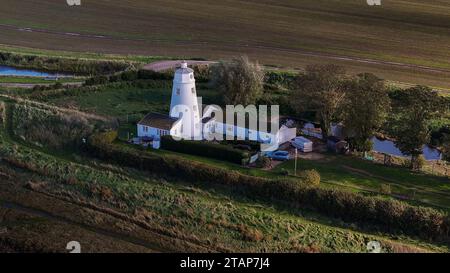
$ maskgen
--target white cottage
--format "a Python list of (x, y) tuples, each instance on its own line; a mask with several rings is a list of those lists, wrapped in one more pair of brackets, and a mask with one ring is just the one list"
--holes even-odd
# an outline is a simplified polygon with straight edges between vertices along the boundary
[[(186, 62), (182, 62), (180, 67), (175, 71), (169, 115), (153, 113), (148, 114), (137, 124), (138, 128), (138, 137), (142, 138), (146, 137), (158, 139), (162, 136), (167, 135), (185, 139), (200, 140), (212, 135), (216, 134), (232, 136), (236, 136), (241, 139), (255, 140), (264, 143), (270, 143), (278, 145), (289, 141), (296, 137), (296, 129), (270, 122), (267, 123), (269, 130), (262, 131), (255, 127), (246, 125), (242, 127), (226, 123), (226, 118), (220, 119), (216, 119), (214, 114), (218, 106), (207, 106), (202, 116), (196, 92), (194, 72), (188, 67)], [(279, 127), (274, 130), (276, 125)]]

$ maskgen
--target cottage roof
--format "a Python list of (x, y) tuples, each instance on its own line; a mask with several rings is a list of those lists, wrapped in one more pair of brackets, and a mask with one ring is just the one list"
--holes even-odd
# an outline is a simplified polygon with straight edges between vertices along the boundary
[(148, 113), (142, 120), (137, 123), (140, 125), (142, 125), (165, 130), (170, 130), (175, 122), (179, 119), (171, 117), (170, 116), (157, 113)]

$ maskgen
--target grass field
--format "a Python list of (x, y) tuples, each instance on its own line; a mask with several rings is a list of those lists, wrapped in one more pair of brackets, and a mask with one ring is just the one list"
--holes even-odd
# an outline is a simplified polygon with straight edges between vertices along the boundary
[[(310, 160), (300, 160), (298, 166), (299, 170), (315, 169), (319, 171), (322, 177), (322, 187), (333, 187), (366, 194), (380, 194), (381, 185), (386, 184), (391, 186), (392, 196), (399, 199), (406, 199), (409, 203), (431, 206), (450, 211), (450, 184), (447, 178), (432, 175), (412, 173), (407, 168), (393, 168), (377, 165), (373, 163), (350, 157), (327, 155), (325, 159), (316, 161)], [(102, 115), (119, 118), (121, 122), (119, 133), (120, 137), (126, 138), (136, 134), (136, 127), (133, 122), (137, 121), (149, 112), (168, 113), (171, 93), (170, 89), (164, 88), (150, 89), (133, 87), (123, 88), (104, 87), (100, 91), (74, 96), (62, 97), (49, 100), (50, 103), (63, 107), (77, 108), (81, 110)], [(293, 173), (293, 162), (289, 161), (278, 166), (272, 171), (243, 168), (241, 166), (223, 161), (166, 151), (150, 151), (154, 153), (166, 153), (184, 157), (193, 160), (232, 170), (236, 170), (245, 174), (272, 178), (283, 177), (280, 173), (281, 169), (285, 169)], [(197, 89), (199, 96), (202, 96), (207, 103), (212, 103), (217, 95), (214, 90), (208, 89), (205, 85), (199, 84)]]
[[(48, 102), (63, 107), (76, 107), (83, 111), (96, 113), (101, 115), (124, 118), (128, 115), (134, 115), (143, 116), (149, 112), (168, 113), (170, 104), (171, 94), (171, 90), (169, 87), (165, 88), (113, 87), (106, 86), (95, 92), (91, 92), (75, 96), (69, 96), (52, 99)], [(217, 102), (217, 93), (210, 89), (204, 84), (197, 84), (198, 96), (203, 98), (203, 102), (207, 104)]]
[(365, 0), (317, 0), (251, 1), (230, 0), (223, 2), (212, 2), (204, 0), (186, 1), (165, 0), (149, 1), (140, 0), (136, 1), (84, 1), (80, 7), (68, 7), (64, 1), (55, 0), (35, 1), (23, 1), (5, 0), (0, 15), (0, 44), (66, 51), (91, 52), (160, 56), (201, 57), (213, 59), (227, 58), (241, 54), (246, 54), (264, 64), (293, 68), (302, 68), (305, 64), (329, 62), (345, 65), (351, 72), (373, 72), (387, 79), (401, 82), (426, 84), (435, 87), (450, 87), (450, 60), (449, 56), (450, 34), (450, 2), (437, 0), (424, 2), (419, 0), (397, 1), (384, 1), (381, 7), (368, 6)]
[[(373, 240), (380, 241), (385, 252), (424, 251), (447, 251), (447, 247), (435, 245), (400, 236), (394, 239), (386, 235), (354, 231), (355, 227), (305, 211), (300, 214), (281, 210), (237, 196), (232, 196), (218, 189), (209, 191), (193, 187), (182, 181), (169, 181), (147, 174), (70, 155), (56, 156), (16, 143), (5, 135), (4, 131), (0, 133), (1, 155), (31, 168), (16, 169), (0, 161), (0, 174), (3, 178), (0, 184), (0, 202), (8, 205), (8, 212), (2, 224), (10, 233), (0, 234), (0, 244), (14, 245), (16, 251), (26, 247), (31, 251), (39, 246), (41, 251), (64, 251), (64, 243), (73, 237), (81, 239), (88, 251), (110, 251), (123, 248), (123, 251), (195, 251), (296, 252), (365, 252), (367, 242)], [(37, 231), (53, 230), (51, 236), (43, 237)], [(170, 244), (165, 236), (176, 242)], [(163, 243), (166, 248), (160, 248)]]

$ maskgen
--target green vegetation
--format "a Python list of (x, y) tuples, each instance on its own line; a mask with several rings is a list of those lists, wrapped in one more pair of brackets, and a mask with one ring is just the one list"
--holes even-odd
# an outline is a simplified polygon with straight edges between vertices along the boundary
[[(229, 157), (235, 164), (222, 161), (226, 156), (224, 150), (219, 153), (197, 147), (193, 149), (196, 155), (185, 155), (167, 152), (172, 148), (166, 146), (164, 151), (144, 151), (121, 144), (109, 144), (117, 136), (90, 138), (86, 147), (81, 140), (104, 127), (97, 124), (98, 119), (106, 122), (104, 118), (72, 110), (66, 110), (35, 102), (4, 96), (6, 103), (0, 108), (4, 122), (11, 136), (18, 143), (31, 147), (38, 147), (47, 154), (57, 148), (64, 148), (62, 153), (51, 152), (73, 162), (73, 155), (63, 155), (75, 147), (88, 151), (90, 155), (113, 164), (116, 168), (129, 167), (136, 169), (137, 173), (146, 172), (169, 181), (173, 180), (208, 191), (218, 190), (236, 198), (241, 198), (267, 206), (298, 213), (298, 207), (303, 208), (301, 213), (312, 213), (321, 217), (354, 225), (359, 230), (381, 231), (385, 233), (417, 236), (426, 241), (440, 242), (448, 236), (448, 215), (429, 207), (439, 208), (448, 211), (450, 207), (444, 181), (432, 176), (417, 179), (404, 169), (388, 168), (385, 175), (376, 164), (358, 166), (362, 162), (346, 157), (343, 163), (321, 164), (321, 162), (299, 160), (299, 177), (290, 176), (289, 171), (293, 169), (290, 161), (280, 165), (272, 171), (248, 170), (239, 166), (243, 157), (241, 151)], [(119, 119), (122, 129), (130, 130), (139, 117), (150, 111), (167, 112), (170, 99), (170, 81), (160, 74), (132, 71), (106, 77), (106, 82), (97, 76), (92, 84), (107, 83), (102, 85), (90, 85), (77, 88), (50, 89), (46, 90), (36, 89), (21, 95), (25, 97), (53, 103), (60, 106), (75, 106), (81, 110)], [(140, 199), (128, 201), (123, 198), (113, 199), (116, 194), (114, 184), (97, 185), (86, 188), (83, 183), (90, 180), (78, 175), (72, 177), (58, 176), (49, 170), (25, 161), (16, 149), (2, 149), (3, 160), (11, 165), (46, 177), (50, 174), (68, 185), (77, 185), (69, 190), (76, 193), (85, 193), (99, 202), (111, 203), (122, 208), (137, 208), (145, 203)], [(266, 93), (277, 86), (290, 92), (289, 76), (277, 77), (271, 74), (266, 75)], [(245, 226), (239, 229), (243, 241), (264, 242), (264, 231)], [(205, 84), (199, 84), (199, 94), (206, 94), (206, 100), (216, 97), (217, 93)], [(205, 153), (198, 155), (198, 151), (205, 151), (209, 154), (220, 154), (221, 160), (204, 158)], [(363, 196), (352, 191), (366, 193), (377, 197)], [(404, 198), (409, 204), (395, 200)], [(113, 123), (109, 122), (106, 127), (111, 128)], [(67, 135), (75, 129), (78, 133)], [(431, 184), (429, 178), (436, 180)], [(214, 148), (224, 146), (216, 144)], [(336, 91), (332, 85), (331, 91)], [(417, 225), (411, 226), (411, 221)]]
[[(325, 216), (339, 218), (366, 227), (371, 224), (382, 230), (389, 232), (399, 232), (427, 239), (446, 240), (450, 228), (447, 214), (428, 208), (411, 206), (398, 201), (367, 197), (340, 190), (328, 190), (308, 185), (319, 183), (317, 175), (310, 171), (305, 177), (309, 179), (308, 184), (296, 183), (289, 180), (273, 180), (243, 175), (239, 173), (201, 163), (192, 162), (184, 159), (171, 156), (159, 156), (112, 144), (108, 144), (101, 134), (89, 138), (87, 149), (91, 155), (107, 161), (164, 176), (180, 178), (190, 181), (196, 185), (203, 185), (207, 187), (212, 183), (218, 186), (224, 186), (238, 195), (244, 193), (247, 198), (252, 198), (275, 204), (279, 202), (291, 208), (303, 207), (308, 208)], [(412, 221), (415, 225), (411, 226)]]
[(81, 82), (84, 80), (81, 78), (58, 78), (60, 79), (54, 81), (52, 80), (47, 80), (37, 77), (22, 77), (4, 76), (0, 76), (0, 84), (3, 83), (11, 83), (32, 84), (47, 84), (62, 83)]
[(292, 107), (298, 115), (303, 115), (306, 113), (312, 113), (314, 117), (321, 125), (322, 135), (323, 139), (327, 139), (331, 132), (331, 123), (337, 119), (345, 103), (346, 94), (344, 86), (345, 78), (345, 68), (334, 65), (316, 65), (314, 66), (308, 66), (305, 73), (299, 77), (297, 88), (298, 90), (292, 93), (290, 102)]
[[(450, 6), (445, 1), (424, 3), (420, 0), (384, 3), (382, 8), (368, 6), (365, 1), (343, 0), (306, 0), (300, 1), (290, 0), (279, 2), (269, 0), (244, 2), (236, 0), (213, 4), (205, 0), (197, 0), (186, 2), (157, 0), (151, 3), (141, 0), (125, 7), (120, 2), (114, 3), (95, 2), (83, 9), (84, 20), (74, 17), (72, 11), (63, 5), (56, 6), (45, 3), (5, 0), (4, 7), (0, 12), (0, 23), (22, 28), (30, 27), (53, 31), (60, 34), (28, 32), (5, 28), (0, 28), (0, 43), (47, 49), (99, 52), (103, 53), (134, 54), (130, 59), (139, 59), (143, 55), (154, 55), (204, 57), (211, 59), (230, 58), (240, 52), (247, 53), (251, 58), (260, 60), (263, 64), (301, 68), (309, 64), (329, 62), (347, 66), (351, 72), (367, 71), (378, 75), (383, 78), (410, 83), (449, 88), (448, 73), (414, 69), (382, 63), (376, 64), (359, 61), (367, 58), (383, 62), (396, 62), (415, 65), (422, 65), (440, 69), (449, 69), (448, 50), (441, 45), (450, 44), (449, 25)], [(93, 38), (65, 34), (72, 33), (108, 36), (109, 39)], [(117, 24), (117, 14), (128, 14), (127, 24)], [(97, 58), (97, 54), (75, 53), (84, 57)], [(334, 59), (329, 56), (342, 55), (345, 59)], [(17, 49), (21, 51), (31, 51), (31, 49)], [(184, 18), (190, 18), (188, 23)]]
[(242, 56), (239, 58), (235, 59), (230, 62), (222, 62), (211, 67), (211, 80), (212, 84), (222, 95), (224, 104), (229, 105), (236, 105), (240, 104), (246, 106), (251, 104), (255, 104), (257, 100), (261, 97), (263, 90), (263, 85), (264, 73), (261, 66), (257, 63), (255, 64), (250, 62), (247, 56)]
[[(272, 252), (366, 252), (366, 243), (372, 240), (380, 241), (385, 252), (412, 251), (445, 251), (446, 247), (439, 247), (402, 237), (403, 243), (392, 241), (383, 235), (371, 235), (333, 226), (329, 221), (316, 219), (313, 221), (252, 202), (235, 197), (231, 200), (228, 196), (215, 192), (214, 194), (188, 185), (168, 183), (163, 179), (149, 178), (138, 174), (126, 173), (133, 178), (128, 178), (121, 174), (124, 169), (107, 169), (103, 166), (92, 167), (83, 164), (70, 162), (45, 154), (21, 147), (14, 152), (15, 162), (9, 161), (24, 170), (46, 168), (46, 174), (54, 177), (54, 181), (44, 180), (47, 184), (39, 186), (32, 183), (32, 187), (41, 192), (56, 193), (62, 190), (73, 195), (70, 200), (81, 203), (88, 201), (105, 211), (114, 211), (116, 215), (123, 213), (129, 214), (128, 223), (135, 223), (185, 241), (202, 245), (212, 250), (226, 252), (240, 251), (253, 252), (267, 251)], [(2, 141), (2, 155), (6, 144)], [(24, 162), (32, 157), (32, 164)]]
[(224, 145), (216, 143), (204, 142), (200, 142), (181, 140), (175, 140), (170, 136), (162, 136), (161, 139), (161, 148), (167, 150), (196, 155), (201, 156), (214, 158), (232, 162), (238, 164), (242, 164), (249, 160), (249, 153), (238, 149), (236, 149), (229, 145)]
[[(235, 194), (227, 195), (228, 190), (217, 189), (211, 192), (194, 187), (184, 180), (173, 179), (169, 180), (144, 173), (130, 171), (117, 166), (105, 165), (87, 158), (71, 157), (59, 157), (13, 142), (1, 129), (0, 134), (0, 167), (8, 163), (9, 174), (15, 169), (21, 170), (21, 176), (32, 175), (33, 179), (27, 179), (27, 187), (35, 191), (51, 195), (65, 193), (64, 198), (78, 204), (90, 204), (91, 209), (109, 213), (132, 224), (155, 230), (184, 241), (199, 244), (216, 251), (227, 251), (316, 252), (365, 252), (367, 241), (376, 240), (381, 242), (385, 252), (412, 251), (444, 251), (446, 247), (439, 247), (401, 236), (402, 243), (392, 241), (381, 235), (373, 235), (354, 231), (334, 226), (338, 223), (304, 211), (305, 217), (295, 216), (287, 211), (281, 211)], [(111, 141), (115, 136), (108, 133), (107, 138)], [(17, 178), (15, 183), (21, 183)]]
[(133, 62), (145, 64), (156, 61), (161, 60), (166, 60), (172, 58), (164, 56), (155, 56), (133, 55), (106, 54), (98, 53), (86, 52), (64, 51), (51, 50), (31, 48), (27, 47), (20, 47), (0, 44), (0, 52), (7, 52), (12, 53), (18, 55), (27, 55), (44, 57), (78, 59), (90, 60), (105, 61), (118, 61)]
[(67, 58), (49, 57), (30, 55), (24, 55), (7, 52), (0, 52), (0, 64), (23, 68), (37, 69), (47, 71), (54, 71), (62, 73), (71, 73), (79, 75), (88, 75), (109, 74), (135, 68), (135, 63), (130, 62), (118, 61), (88, 60), (83, 59)]
[(420, 158), (422, 154), (423, 145), (429, 143), (431, 134), (430, 125), (430, 121), (434, 118), (440, 116), (442, 112), (448, 111), (448, 102), (441, 98), (438, 94), (427, 87), (418, 86), (405, 90), (399, 91), (395, 94), (394, 105), (395, 112), (390, 118), (387, 129), (390, 134), (395, 140), (396, 146), (404, 153), (411, 156), (411, 169), (416, 170), (420, 170), (422, 166)]
[[(413, 172), (405, 168), (399, 167), (385, 166), (361, 159), (347, 156), (339, 156), (327, 154), (326, 158), (318, 160), (311, 160), (299, 159), (297, 168), (299, 173), (305, 170), (314, 169), (320, 173), (321, 179), (321, 184), (351, 191), (359, 192), (368, 195), (377, 195), (382, 184), (390, 184), (392, 194), (386, 196), (406, 201), (412, 204), (419, 204), (434, 207), (448, 211), (450, 211), (450, 186), (448, 178)], [(279, 172), (283, 169), (292, 171), (295, 168), (293, 160), (277, 165), (273, 172)]]
[(371, 74), (359, 74), (356, 78), (349, 80), (346, 84), (346, 98), (343, 109), (342, 118), (345, 129), (349, 137), (351, 148), (360, 152), (368, 152), (372, 150), (371, 138), (377, 133), (385, 121), (389, 112), (390, 104), (389, 96), (384, 83), (382, 80)]

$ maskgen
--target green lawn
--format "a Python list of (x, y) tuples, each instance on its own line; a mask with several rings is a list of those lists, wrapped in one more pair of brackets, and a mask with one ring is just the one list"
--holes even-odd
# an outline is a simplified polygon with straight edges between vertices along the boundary
[[(75, 105), (81, 110), (107, 116), (119, 117), (126, 120), (127, 116), (129, 121), (134, 121), (149, 112), (155, 112), (168, 114), (169, 110), (172, 90), (169, 88), (148, 88), (128, 87), (124, 88), (110, 87), (103, 87), (95, 92), (87, 93), (77, 96), (64, 97), (51, 100), (49, 102), (58, 106)], [(217, 93), (212, 90), (207, 88), (205, 84), (197, 84), (197, 88), (198, 96), (203, 98), (204, 103), (211, 103), (217, 99)]]
[[(450, 211), (450, 180), (447, 178), (421, 173), (412, 172), (405, 168), (385, 166), (357, 158), (348, 156), (327, 155), (324, 160), (312, 160), (298, 159), (298, 170), (316, 169), (320, 173), (323, 182), (341, 187), (341, 188), (358, 191), (368, 191), (379, 192), (382, 184), (387, 184), (391, 185), (392, 193), (395, 197), (402, 199), (411, 199), (412, 203), (417, 202), (445, 209)], [(274, 169), (275, 173), (283, 168), (293, 170), (294, 166), (294, 161), (292, 160), (279, 165)]]

